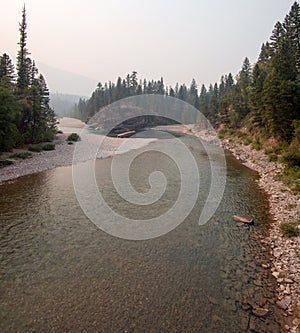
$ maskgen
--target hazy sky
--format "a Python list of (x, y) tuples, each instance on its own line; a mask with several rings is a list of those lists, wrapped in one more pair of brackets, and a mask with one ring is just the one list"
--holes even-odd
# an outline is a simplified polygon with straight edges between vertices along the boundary
[[(54, 67), (89, 77), (102, 82), (110, 80), (115, 81), (118, 75), (124, 76), (133, 70), (137, 71), (140, 77), (157, 79), (163, 76), (167, 84), (184, 83), (189, 84), (194, 77), (200, 87), (203, 82), (207, 85), (219, 80), (221, 75), (231, 72), (235, 75), (240, 69), (244, 59), (247, 55), (252, 63), (256, 61), (262, 43), (268, 39), (276, 22), (284, 19), (294, 1), (290, 0), (149, 0), (25, 0), (28, 26), (28, 46), (32, 58)], [(0, 0), (1, 7), (0, 16), (0, 53), (7, 52), (12, 56), (17, 54), (19, 36), (18, 24), (21, 20), (21, 12), (24, 0)]]

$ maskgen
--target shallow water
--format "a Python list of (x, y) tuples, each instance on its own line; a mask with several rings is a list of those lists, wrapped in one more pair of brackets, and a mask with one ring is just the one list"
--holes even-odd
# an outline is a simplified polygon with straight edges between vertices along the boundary
[[(202, 227), (197, 223), (205, 195), (200, 194), (197, 204), (187, 219), (178, 227), (164, 236), (144, 241), (130, 241), (110, 236), (99, 229), (86, 218), (78, 204), (73, 188), (71, 167), (65, 167), (21, 178), (0, 187), (1, 229), (0, 240), (1, 268), (0, 332), (253, 332), (279, 332), (280, 315), (274, 306), (274, 282), (267, 271), (261, 268), (261, 262), (268, 259), (268, 251), (262, 247), (257, 237), (266, 231), (270, 219), (267, 213), (267, 200), (255, 184), (256, 174), (239, 164), (229, 154), (226, 159), (228, 168), (226, 189), (220, 206), (213, 218)], [(175, 164), (155, 153), (149, 156), (140, 156), (132, 166), (131, 180), (137, 189), (146, 192), (150, 187), (145, 177), (158, 166), (168, 179), (167, 191), (159, 202), (141, 209), (123, 201), (114, 190), (109, 174), (112, 159), (97, 160), (96, 173), (99, 188), (110, 206), (131, 218), (147, 218), (159, 215), (177, 198), (180, 186)], [(255, 217), (256, 225), (252, 227), (238, 226), (232, 219), (232, 214), (250, 214)], [(201, 174), (206, 170), (207, 160), (201, 149), (193, 146), (193, 139), (185, 138), (197, 157)], [(252, 314), (251, 306), (271, 309), (267, 316), (260, 318)], [(202, 182), (204, 192), (209, 177)]]

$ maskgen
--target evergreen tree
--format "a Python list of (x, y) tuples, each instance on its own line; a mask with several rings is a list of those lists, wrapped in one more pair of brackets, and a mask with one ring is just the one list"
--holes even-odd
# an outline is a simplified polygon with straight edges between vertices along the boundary
[(271, 48), (273, 51), (274, 52), (278, 51), (279, 46), (282, 39), (285, 33), (285, 31), (282, 24), (279, 22), (276, 23), (271, 36), (270, 39), (271, 40), (270, 44)]
[(12, 89), (8, 87), (4, 84), (0, 82), (0, 152), (4, 151), (8, 151), (12, 149), (19, 140), (19, 135), (17, 127), (18, 120), (20, 115), (20, 108), (21, 110), (20, 104), (17, 99), (13, 93)]
[(186, 101), (188, 96), (187, 86), (186, 88), (185, 84), (184, 84), (180, 86), (178, 93), (178, 98), (184, 101)]
[(197, 85), (195, 79), (193, 79), (190, 86), (188, 94), (188, 102), (192, 105), (197, 108), (199, 108), (199, 104), (198, 93)]
[(267, 42), (265, 45), (263, 42), (261, 49), (261, 50), (258, 61), (261, 62), (265, 63), (269, 61), (271, 57), (272, 51), (269, 43)]
[(14, 66), (10, 57), (5, 53), (4, 52), (2, 56), (0, 56), (0, 79), (3, 78), (4, 78), (8, 81), (7, 82), (11, 83), (13, 82), (15, 77), (14, 70)]
[(207, 90), (204, 84), (203, 84), (201, 88), (199, 99), (199, 108), (202, 113), (206, 116), (208, 116), (208, 112), (209, 100), (207, 92)]
[(169, 96), (174, 97), (175, 97), (175, 92), (173, 88), (171, 87), (170, 86), (169, 95)]
[(290, 42), (290, 46), (292, 50), (293, 56), (298, 70), (299, 72), (300, 66), (300, 5), (295, 1), (291, 8), (290, 12), (289, 13), (285, 18), (283, 25), (284, 29), (285, 29), (287, 38)]
[(20, 48), (18, 52), (17, 59), (17, 84), (19, 91), (21, 95), (27, 87), (28, 89), (29, 83), (29, 79), (30, 75), (28, 58), (29, 53), (26, 47), (27, 32), (26, 31), (27, 26), (26, 19), (26, 11), (25, 6), (24, 4), (22, 15), (22, 22), (19, 24), (20, 40), (19, 44)]
[(235, 93), (235, 99), (236, 105), (235, 109), (239, 112), (239, 116), (235, 116), (235, 121), (237, 121), (244, 117), (250, 112), (249, 97), (249, 93), (251, 82), (251, 65), (249, 59), (246, 57), (243, 63), (242, 69), (239, 74), (237, 79), (237, 83)]
[(161, 77), (162, 78), (158, 81), (157, 88), (157, 93), (161, 95), (163, 95), (167, 92), (165, 90), (163, 78)]

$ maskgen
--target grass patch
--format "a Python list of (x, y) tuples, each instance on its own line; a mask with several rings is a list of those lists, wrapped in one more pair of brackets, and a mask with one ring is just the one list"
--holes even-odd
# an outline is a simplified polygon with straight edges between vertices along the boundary
[(288, 186), (289, 186), (293, 194), (300, 194), (300, 167), (296, 166), (292, 167), (286, 167), (283, 171), (283, 172), (277, 175), (276, 175), (274, 179), (277, 180), (281, 181)]
[(30, 145), (28, 148), (29, 151), (36, 152), (41, 152), (43, 150), (42, 145), (38, 144), (34, 145)]
[(228, 129), (228, 131), (227, 131), (229, 136), (234, 136), (236, 133), (237, 132), (233, 129)]
[(13, 164), (13, 161), (5, 160), (1, 160), (0, 163), (0, 168), (4, 168), (5, 167)]
[(268, 154), (268, 160), (271, 162), (276, 162), (278, 159), (278, 155), (275, 153), (272, 153)]
[(298, 145), (293, 145), (291, 144), (289, 148), (283, 153), (282, 158), (283, 162), (289, 166), (289, 167), (300, 166), (300, 144)]
[(280, 225), (280, 229), (284, 237), (288, 237), (289, 238), (299, 236), (300, 234), (299, 228), (297, 227), (298, 225), (298, 223), (283, 223)]
[(32, 157), (32, 154), (29, 152), (24, 152), (20, 153), (16, 153), (9, 156), (10, 158), (25, 159)]
[(75, 142), (80, 141), (80, 136), (76, 133), (72, 133), (68, 136), (67, 141), (70, 141)]
[(220, 129), (222, 130), (219, 130), (217, 134), (219, 139), (221, 139), (221, 140), (225, 138), (225, 129)]
[(260, 141), (257, 139), (252, 143), (251, 147), (252, 145), (252, 148), (258, 151), (262, 149), (262, 145)]
[(252, 142), (252, 140), (248, 137), (247, 137), (243, 140), (243, 144), (247, 146), (251, 144)]
[(55, 150), (55, 144), (49, 143), (45, 143), (47, 144), (42, 145), (42, 150), (46, 151), (50, 151)]

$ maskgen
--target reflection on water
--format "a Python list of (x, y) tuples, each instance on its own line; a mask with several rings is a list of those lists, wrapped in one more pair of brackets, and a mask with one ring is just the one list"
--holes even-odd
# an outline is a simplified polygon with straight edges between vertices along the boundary
[[(199, 227), (197, 223), (201, 206), (201, 197), (198, 205), (181, 225), (167, 235), (147, 241), (127, 241), (109, 236), (94, 226), (83, 214), (76, 200), (73, 188), (70, 167), (60, 168), (35, 175), (23, 177), (12, 183), (0, 187), (1, 227), (0, 242), (1, 258), (0, 271), (1, 275), (0, 332), (253, 332), (279, 332), (278, 315), (274, 306), (273, 282), (268, 273), (262, 269), (260, 264), (267, 253), (255, 236), (265, 230), (269, 221), (266, 213), (267, 205), (265, 198), (255, 185), (255, 175), (228, 156), (228, 176), (226, 190), (222, 203), (214, 217), (206, 225)], [(167, 175), (171, 187), (166, 193), (161, 204), (137, 211), (131, 206), (123, 203), (117, 193), (113, 191), (109, 177), (110, 159), (96, 161), (97, 177), (99, 188), (112, 206), (130, 215), (155, 214), (164, 210), (178, 195), (178, 180), (171, 161), (166, 158), (160, 161), (160, 166)], [(133, 167), (131, 179), (138, 190), (147, 191), (149, 185), (144, 175), (157, 168), (157, 159), (151, 158), (137, 159)], [(231, 217), (235, 213), (254, 215), (257, 222), (255, 227), (238, 227)], [(260, 318), (252, 315), (251, 306), (269, 308), (269, 315)], [(194, 155), (200, 155), (198, 163), (206, 163), (205, 156), (196, 151)]]

